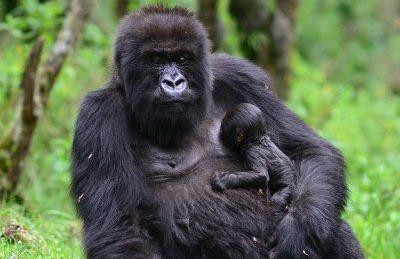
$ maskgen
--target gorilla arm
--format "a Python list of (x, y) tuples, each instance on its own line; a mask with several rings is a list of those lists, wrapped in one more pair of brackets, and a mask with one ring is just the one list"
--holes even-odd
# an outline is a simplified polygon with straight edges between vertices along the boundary
[(78, 117), (73, 144), (72, 158), (73, 162), (72, 192), (78, 211), (84, 222), (84, 241), (88, 258), (148, 258), (158, 252), (151, 251), (151, 244), (147, 238), (148, 234), (139, 227), (139, 213), (138, 208), (145, 200), (146, 187), (134, 161), (134, 155), (132, 149), (127, 120), (127, 113), (124, 109), (122, 98), (117, 89), (107, 88), (89, 94), (83, 103)]
[(239, 103), (248, 102), (256, 105), (263, 111), (270, 136), (272, 140), (294, 163), (296, 170), (296, 176), (292, 203), (287, 213), (276, 229), (276, 245), (273, 253), (280, 258), (287, 258), (317, 257), (328, 244), (334, 236), (334, 232), (340, 223), (340, 215), (344, 208), (347, 195), (347, 191), (343, 172), (345, 167), (342, 156), (339, 151), (318, 136), (272, 94), (266, 87), (269, 83), (268, 78), (262, 70), (249, 62), (224, 55), (214, 55), (212, 61), (214, 80), (214, 98), (216, 102), (228, 109)]

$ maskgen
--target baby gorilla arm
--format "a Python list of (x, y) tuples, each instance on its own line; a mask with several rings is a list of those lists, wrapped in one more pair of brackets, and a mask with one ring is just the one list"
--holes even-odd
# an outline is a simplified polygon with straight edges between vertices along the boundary
[(252, 171), (230, 172), (216, 172), (213, 177), (211, 183), (213, 190), (219, 191), (223, 191), (227, 189), (242, 188), (252, 189), (253, 188), (265, 188), (268, 182), (268, 175), (266, 169), (262, 171), (250, 170)]

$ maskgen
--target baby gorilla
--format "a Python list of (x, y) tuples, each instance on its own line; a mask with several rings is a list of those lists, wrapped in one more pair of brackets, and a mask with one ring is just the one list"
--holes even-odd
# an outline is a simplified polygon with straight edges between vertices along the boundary
[(232, 188), (260, 188), (264, 190), (268, 200), (270, 200), (272, 205), (278, 209), (284, 209), (290, 201), (292, 193), (294, 178), (294, 168), (292, 162), (271, 140), (267, 134), (266, 124), (262, 112), (257, 106), (247, 103), (243, 103), (236, 106), (226, 114), (221, 123), (221, 127), (220, 136), (224, 144), (239, 155), (240, 160), (242, 160), (247, 171), (243, 172), (217, 172), (212, 179), (212, 187), (214, 190), (221, 191)]

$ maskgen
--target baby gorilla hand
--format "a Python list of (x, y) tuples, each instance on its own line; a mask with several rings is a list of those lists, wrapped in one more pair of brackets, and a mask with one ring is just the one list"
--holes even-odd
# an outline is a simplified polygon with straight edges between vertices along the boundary
[(227, 189), (241, 188), (252, 189), (266, 188), (269, 178), (267, 174), (263, 174), (256, 171), (248, 171), (246, 172), (216, 172), (213, 176), (211, 180), (211, 185), (213, 190), (222, 192)]
[(228, 186), (229, 180), (228, 180), (230, 173), (228, 172), (217, 172), (212, 176), (211, 186), (214, 191), (218, 191), (221, 192), (227, 189), (227, 184)]

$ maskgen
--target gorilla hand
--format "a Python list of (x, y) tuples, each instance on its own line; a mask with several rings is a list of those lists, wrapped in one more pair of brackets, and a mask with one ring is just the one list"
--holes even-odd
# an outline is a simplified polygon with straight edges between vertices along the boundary
[(257, 171), (251, 170), (253, 171), (235, 172), (216, 172), (213, 176), (211, 181), (211, 185), (213, 190), (221, 192), (227, 189), (242, 188), (250, 189), (255, 188), (260, 189), (265, 189), (268, 181), (268, 175)]

